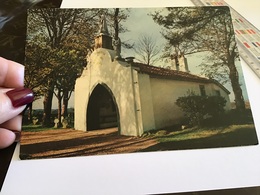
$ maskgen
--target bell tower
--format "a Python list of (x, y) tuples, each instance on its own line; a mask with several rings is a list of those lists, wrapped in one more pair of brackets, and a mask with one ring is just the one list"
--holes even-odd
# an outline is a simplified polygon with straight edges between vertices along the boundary
[(104, 14), (101, 19), (101, 23), (99, 31), (99, 33), (96, 37), (95, 40), (95, 44), (94, 49), (103, 48), (104, 48), (108, 49), (113, 50), (112, 42), (112, 38), (109, 33), (108, 30), (107, 24), (106, 21)]

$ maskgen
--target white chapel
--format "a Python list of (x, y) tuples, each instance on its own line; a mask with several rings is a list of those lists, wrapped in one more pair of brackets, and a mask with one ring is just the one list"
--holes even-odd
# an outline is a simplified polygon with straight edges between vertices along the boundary
[(174, 69), (166, 69), (134, 62), (133, 58), (128, 58), (124, 59), (120, 57), (119, 49), (113, 47), (112, 40), (107, 28), (105, 19), (103, 18), (99, 33), (95, 40), (95, 46), (93, 51), (88, 58), (88, 64), (84, 69), (81, 76), (76, 80), (75, 89), (75, 122), (74, 126), (76, 130), (88, 131), (113, 127), (118, 127), (118, 131), (120, 135), (138, 136), (142, 135), (146, 131), (159, 129), (180, 124), (183, 118), (183, 113), (175, 103), (178, 97), (187, 95), (188, 90), (201, 95), (219, 95), (225, 98), (227, 102), (225, 109), (230, 109), (229, 91), (217, 81), (195, 75), (190, 73), (184, 56), (180, 56), (178, 67)]

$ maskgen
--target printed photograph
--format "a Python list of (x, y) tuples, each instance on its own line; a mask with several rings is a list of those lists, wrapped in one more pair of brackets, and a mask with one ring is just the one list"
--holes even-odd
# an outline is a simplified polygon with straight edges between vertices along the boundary
[(258, 144), (258, 140), (242, 70), (229, 8), (224, 6), (207, 7), (134, 8), (70, 9), (47, 8), (43, 9), (28, 9), (27, 34), (25, 52), (25, 86), (34, 91), (36, 99), (24, 114), (20, 153), (21, 160), (132, 153), (143, 152), (158, 152), (178, 150), (247, 146)]

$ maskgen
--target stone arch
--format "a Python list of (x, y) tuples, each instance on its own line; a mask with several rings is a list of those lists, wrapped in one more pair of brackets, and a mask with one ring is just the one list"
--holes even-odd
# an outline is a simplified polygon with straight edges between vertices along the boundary
[(118, 127), (118, 131), (120, 132), (120, 116), (118, 106), (116, 102), (116, 100), (112, 92), (109, 87), (105, 84), (104, 83), (100, 83), (96, 85), (92, 91), (88, 101), (86, 117), (87, 124), (86, 124), (88, 132), (90, 130), (106, 129), (104, 128)]

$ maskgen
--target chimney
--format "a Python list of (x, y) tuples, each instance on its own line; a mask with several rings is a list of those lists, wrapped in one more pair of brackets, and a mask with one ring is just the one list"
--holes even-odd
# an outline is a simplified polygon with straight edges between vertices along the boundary
[(179, 66), (179, 71), (188, 72), (190, 72), (188, 68), (187, 58), (182, 54), (178, 56)]
[(170, 69), (174, 70), (186, 72), (190, 72), (188, 68), (188, 65), (187, 60), (183, 53), (181, 53), (177, 55), (176, 54), (171, 56), (172, 62), (172, 68)]

